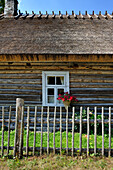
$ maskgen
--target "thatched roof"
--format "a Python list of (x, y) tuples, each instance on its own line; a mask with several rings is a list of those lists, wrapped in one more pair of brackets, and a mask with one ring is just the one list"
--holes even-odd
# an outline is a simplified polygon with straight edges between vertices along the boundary
[(74, 16), (75, 15), (67, 16), (63, 16), (59, 15), (54, 18), (52, 15), (48, 17), (47, 15), (41, 16), (42, 15), (37, 16), (37, 15), (24, 16), (10, 17), (1, 17), (0, 22), (0, 54), (20, 54), (24, 53), (29, 54), (82, 54), (113, 54), (113, 15), (107, 15), (108, 16), (98, 15), (88, 15), (82, 16), (84, 15)]

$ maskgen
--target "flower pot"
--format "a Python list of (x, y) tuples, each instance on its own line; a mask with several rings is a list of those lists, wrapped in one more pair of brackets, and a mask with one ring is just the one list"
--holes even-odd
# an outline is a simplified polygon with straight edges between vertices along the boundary
[(63, 101), (63, 105), (64, 104), (66, 111), (70, 105), (71, 101)]

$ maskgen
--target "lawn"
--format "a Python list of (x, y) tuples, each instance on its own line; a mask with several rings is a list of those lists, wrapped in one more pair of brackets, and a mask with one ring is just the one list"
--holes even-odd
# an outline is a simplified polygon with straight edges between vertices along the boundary
[[(58, 149), (60, 146), (60, 133), (59, 131), (55, 133), (55, 144)], [(75, 133), (74, 137), (75, 141), (74, 142), (74, 146), (75, 148), (79, 148), (79, 133)], [(82, 148), (87, 148), (87, 136), (86, 134), (82, 134)], [(32, 131), (30, 131), (29, 136), (29, 146), (31, 147), (33, 146), (34, 136), (34, 132)], [(36, 147), (40, 147), (41, 141), (41, 133), (37, 132), (36, 135)], [(66, 148), (66, 132), (62, 132), (62, 148)], [(104, 137), (104, 147), (107, 149), (109, 146), (109, 139), (108, 135), (105, 134)], [(102, 136), (97, 135), (97, 148), (102, 148)], [(10, 136), (10, 146), (14, 146), (14, 139), (15, 131), (11, 131)], [(72, 134), (70, 131), (68, 134), (68, 147), (71, 148), (72, 146)], [(43, 132), (43, 147), (47, 147), (47, 133), (45, 132)], [(8, 133), (6, 130), (4, 133), (4, 146), (7, 146), (8, 140)], [(94, 135), (90, 135), (90, 143), (89, 141), (90, 148), (94, 148)], [(53, 133), (50, 133), (49, 136), (50, 143), (49, 146), (52, 147), (53, 147)], [(24, 146), (26, 146), (26, 135), (27, 131), (24, 131)], [(111, 148), (113, 148), (113, 136), (111, 139)], [(1, 145), (1, 141), (2, 133), (0, 130), (0, 143)]]
[(54, 155), (50, 154), (49, 156), (45, 155), (37, 157), (34, 157), (24, 158), (20, 160), (18, 159), (12, 160), (14, 159), (1, 158), (0, 161), (0, 169), (3, 170), (14, 170), (12, 169), (21, 170), (42, 170), (58, 170), (56, 169), (63, 170), (69, 170), (67, 169), (76, 170), (83, 170), (87, 169), (92, 170), (90, 169), (97, 170), (113, 170), (113, 158), (91, 157), (86, 158), (85, 156), (72, 157), (63, 155), (62, 156), (56, 155)]
[[(40, 170), (58, 170), (56, 169), (62, 170), (73, 169), (80, 170), (90, 169), (99, 170), (103, 169), (107, 170), (108, 169), (113, 170), (113, 159), (112, 157), (110, 158), (98, 156), (97, 157), (93, 156), (95, 154), (91, 154), (90, 157), (86, 157), (86, 154), (82, 154), (82, 156), (78, 156), (80, 155), (78, 154), (74, 157), (62, 155), (57, 154), (57, 155), (50, 154), (48, 157), (45, 153), (43, 156), (39, 156), (35, 157), (31, 156), (27, 158), (24, 157), (24, 158), (20, 160), (17, 157), (15, 160), (4, 157), (0, 158), (0, 169), (3, 170), (8, 170), (12, 169), (23, 170), (27, 169), (28, 170), (32, 169), (33, 170), (39, 169)], [(60, 147), (60, 133), (59, 131), (55, 133), (55, 143), (56, 147)], [(87, 135), (83, 133), (82, 138), (82, 148), (87, 148)], [(29, 136), (29, 146), (31, 147), (33, 146), (34, 136), (34, 132), (30, 131)], [(75, 138), (74, 146), (75, 148), (79, 148), (79, 133), (75, 133), (74, 139)], [(36, 135), (36, 147), (40, 147), (41, 135), (41, 133), (37, 132)], [(66, 132), (62, 132), (62, 147), (66, 149)], [(11, 131), (10, 138), (10, 146), (14, 146), (14, 139), (15, 131)], [(97, 135), (97, 147), (100, 148), (102, 147), (102, 136)], [(47, 147), (47, 134), (45, 131), (43, 134), (43, 147)], [(68, 143), (70, 149), (72, 146), (72, 135), (70, 131), (68, 134)], [(94, 135), (90, 135), (90, 148), (94, 148)], [(7, 146), (8, 133), (6, 130), (4, 133), (4, 146)], [(108, 148), (109, 144), (109, 139), (107, 135), (105, 135), (104, 138), (105, 144), (105, 148)], [(53, 147), (53, 133), (49, 133), (50, 139), (50, 147)], [(26, 146), (26, 131), (24, 131), (24, 146)], [(111, 146), (113, 149), (113, 136), (111, 139)], [(0, 130), (0, 142), (1, 144), (1, 139), (2, 133)]]

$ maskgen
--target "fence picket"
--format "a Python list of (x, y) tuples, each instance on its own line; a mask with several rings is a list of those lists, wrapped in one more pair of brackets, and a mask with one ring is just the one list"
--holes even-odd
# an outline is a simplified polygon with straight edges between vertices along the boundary
[(96, 156), (97, 144), (97, 107), (94, 108), (95, 112), (94, 123), (94, 153)]
[(53, 152), (55, 155), (55, 133), (56, 121), (56, 107), (55, 105), (54, 114), (54, 120), (53, 133)]
[[(80, 107), (80, 119), (75, 119), (75, 111), (77, 111), (75, 107), (73, 107), (71, 112), (72, 116), (73, 117), (69, 117), (69, 109), (67, 106), (66, 113), (63, 112), (62, 107), (58, 108), (54, 106), (54, 118), (50, 118), (52, 111), (53, 107), (47, 107), (47, 115), (46, 119), (44, 116), (46, 107), (40, 106), (41, 108), (41, 116), (37, 120), (37, 116), (38, 106), (35, 106), (35, 111), (34, 118), (29, 116), (31, 115), (30, 114), (34, 113), (34, 109), (33, 105), (30, 111), (30, 106), (27, 107), (27, 120), (24, 120), (24, 106), (21, 107), (21, 115), (22, 116), (18, 117), (18, 110), (16, 106), (16, 114), (15, 118), (11, 119), (12, 115), (13, 109), (11, 106), (8, 108), (3, 106), (2, 109), (2, 119), (0, 119), (0, 123), (2, 123), (2, 129), (1, 144), (0, 149), (1, 147), (1, 156), (5, 156), (4, 152), (5, 148), (7, 152), (6, 153), (8, 157), (9, 153), (9, 150), (13, 150), (13, 157), (17, 156), (21, 157), (24, 149), (26, 152), (27, 157), (29, 155), (29, 151), (32, 151), (34, 156), (35, 155), (35, 151), (39, 151), (41, 156), (44, 148), (44, 151), (47, 151), (48, 156), (50, 151), (52, 151), (55, 155), (55, 151), (60, 151), (60, 154), (62, 154), (62, 150), (63, 148), (66, 152), (67, 156), (70, 152), (73, 157), (75, 151), (76, 153), (78, 149), (74, 145), (75, 140), (74, 136), (75, 130), (74, 132), (75, 124), (78, 124), (80, 128), (79, 145), (79, 151), (81, 156), (82, 152), (86, 152), (88, 157), (90, 153), (94, 153), (96, 156), (97, 152), (100, 152), (103, 157), (107, 151), (110, 158), (112, 151), (113, 153), (113, 149), (111, 149), (111, 128), (112, 128), (111, 124), (113, 124), (112, 116), (111, 112), (113, 108), (109, 107), (109, 114), (107, 114), (108, 108), (107, 109), (103, 107), (101, 109), (101, 119), (98, 119), (98, 115), (97, 110), (98, 112), (100, 108), (94, 107), (94, 120), (90, 118), (90, 110), (88, 106), (87, 109), (87, 119), (83, 119), (83, 107)], [(97, 127), (98, 123), (103, 126), (102, 127), (102, 148), (97, 148)], [(109, 148), (105, 148), (104, 145), (104, 124), (109, 124)], [(82, 148), (82, 138), (83, 124), (87, 124), (87, 148)], [(40, 148), (36, 146), (36, 133), (37, 123), (42, 125), (41, 126), (41, 142)], [(29, 139), (30, 123), (34, 123), (34, 132), (33, 147), (29, 147)], [(11, 134), (10, 129), (11, 123), (15, 123), (15, 132), (14, 147), (10, 146), (10, 138)], [(47, 122), (47, 148), (43, 147), (43, 124)], [(94, 148), (90, 148), (90, 124), (94, 124)], [(24, 123), (28, 123), (27, 124), (26, 148), (23, 148), (23, 131)], [(55, 136), (56, 128), (58, 128), (60, 133), (60, 137), (59, 141), (60, 143), (60, 147), (56, 146), (55, 145)], [(5, 123), (8, 123), (8, 142), (7, 146), (4, 146), (5, 143), (4, 138), (5, 131), (4, 126)], [(63, 132), (63, 127), (65, 124), (66, 128), (66, 144), (66, 148), (64, 149), (62, 143), (63, 135), (62, 130)], [(50, 148), (50, 132), (51, 124), (53, 124), (53, 148)], [(71, 141), (72, 145), (69, 149), (69, 139), (68, 132), (70, 127), (72, 127), (72, 133)], [(60, 118), (56, 118), (56, 113), (60, 114)], [(9, 116), (8, 115), (10, 116), (6, 119), (5, 120), (5, 116)], [(105, 115), (109, 115), (106, 119)], [(63, 117), (63, 115), (64, 114), (67, 116)], [(18, 129), (18, 123), (19, 125), (19, 132)], [(60, 129), (59, 129), (59, 125), (60, 125)], [(60, 110), (57, 112), (55, 111)]]
[(68, 107), (67, 105), (66, 114), (66, 153), (68, 156)]
[(80, 107), (80, 142), (79, 146), (80, 156), (82, 153), (82, 107)]
[(72, 158), (74, 155), (74, 125), (75, 113), (75, 107), (73, 107), (72, 120)]
[(102, 107), (102, 156), (104, 156), (104, 107)]
[(21, 122), (21, 130), (20, 137), (20, 141), (19, 146), (20, 144), (19, 149), (19, 157), (20, 159), (23, 155), (23, 133), (24, 129), (23, 128), (24, 114), (24, 107), (22, 105), (22, 109)]
[(87, 156), (89, 156), (89, 106), (87, 109)]
[(111, 155), (111, 107), (109, 107), (109, 151), (108, 154), (110, 158)]
[(1, 156), (4, 156), (4, 105), (2, 108), (2, 137), (1, 150)]
[(9, 116), (8, 129), (8, 139), (7, 152), (7, 157), (9, 153), (10, 140), (10, 129), (11, 117), (11, 105), (9, 108)]
[(60, 107), (60, 154), (62, 154), (62, 107)]
[(42, 105), (41, 114), (41, 144), (40, 151), (40, 155), (42, 155), (42, 151), (43, 139), (43, 107)]
[(35, 155), (35, 151), (36, 143), (36, 126), (37, 114), (37, 106), (35, 106), (35, 110), (34, 123), (34, 137), (33, 150), (33, 155)]
[(27, 110), (27, 130), (26, 143), (26, 154), (27, 158), (29, 154), (29, 121), (30, 115), (29, 117), (30, 111), (30, 107), (28, 105)]
[(47, 112), (47, 155), (49, 155), (49, 107), (48, 105)]
[(14, 159), (16, 156), (16, 152), (17, 148), (16, 144), (17, 140), (17, 133), (18, 129), (16, 128), (18, 128), (17, 123), (18, 125), (18, 108), (17, 110), (18, 107), (16, 105), (16, 112), (15, 125), (15, 133), (14, 146), (14, 151), (13, 155)]

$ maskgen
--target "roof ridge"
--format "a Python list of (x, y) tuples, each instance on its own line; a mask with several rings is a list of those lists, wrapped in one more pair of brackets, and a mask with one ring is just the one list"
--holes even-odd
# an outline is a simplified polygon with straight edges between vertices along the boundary
[(39, 14), (37, 14), (33, 11), (32, 10), (32, 14), (29, 14), (26, 10), (25, 13), (21, 13), (19, 9), (19, 12), (17, 16), (7, 16), (3, 14), (0, 14), (0, 18), (16, 18), (14, 19), (22, 18), (24, 19), (29, 18), (33, 19), (34, 18), (40, 18), (38, 19), (44, 18), (48, 19), (49, 18), (59, 18), (61, 19), (66, 18), (71, 19), (69, 18), (82, 19), (87, 19), (85, 18), (93, 19), (97, 19), (95, 18), (100, 19), (102, 18), (107, 19), (113, 19), (113, 11), (112, 14), (110, 14), (106, 11), (105, 10), (105, 14), (102, 14), (101, 10), (100, 12), (99, 10), (99, 14), (95, 14), (94, 10), (92, 13), (93, 14), (89, 14), (86, 10), (85, 13), (86, 14), (82, 14), (80, 10), (79, 13), (79, 14), (74, 13), (74, 12), (73, 10), (71, 16), (66, 10), (66, 14), (62, 14), (60, 10), (59, 13), (60, 14), (55, 14), (54, 10), (53, 12), (52, 10), (52, 14), (48, 14), (47, 10), (45, 14), (40, 13), (42, 12), (40, 11), (39, 10)]

